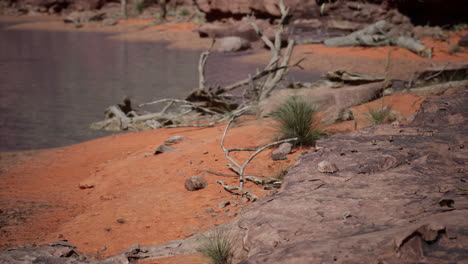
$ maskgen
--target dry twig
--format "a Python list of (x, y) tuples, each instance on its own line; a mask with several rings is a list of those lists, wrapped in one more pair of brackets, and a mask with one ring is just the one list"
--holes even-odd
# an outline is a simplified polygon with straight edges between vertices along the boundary
[[(226, 185), (222, 182), (218, 181), (218, 183), (222, 185), (224, 189), (230, 192), (237, 190), (243, 195), (245, 194), (244, 187), (245, 169), (250, 162), (259, 154), (264, 150), (275, 145), (281, 144), (287, 142), (296, 141), (297, 138), (286, 139), (278, 141), (271, 143), (259, 148), (233, 148), (227, 149), (225, 146), (225, 138), (230, 126), (234, 120), (242, 114), (242, 111), (232, 117), (227, 124), (223, 133), (221, 141), (221, 147), (224, 153), (226, 158), (231, 162), (226, 165), (239, 176), (239, 186), (235, 187), (230, 187)], [(235, 160), (230, 156), (230, 153), (236, 151), (248, 151), (255, 152), (241, 165)], [(256, 181), (252, 176), (249, 180)]]

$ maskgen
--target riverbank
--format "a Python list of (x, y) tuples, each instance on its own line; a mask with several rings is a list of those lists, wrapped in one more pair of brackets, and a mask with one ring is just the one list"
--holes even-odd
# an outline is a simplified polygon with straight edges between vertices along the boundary
[[(219, 178), (231, 185), (236, 185), (236, 179), (216, 176), (212, 172), (234, 175), (228, 168), (220, 144), (224, 124), (208, 128), (176, 128), (115, 135), (67, 147), (33, 152), (19, 152), (1, 153), (1, 175), (3, 187), (0, 191), (3, 228), (1, 249), (17, 245), (33, 243), (40, 244), (64, 238), (76, 246), (84, 253), (98, 257), (112, 256), (134, 244), (153, 245), (177, 239), (181, 239), (231, 221), (249, 204), (223, 190), (216, 182)], [(258, 147), (271, 141), (275, 135), (270, 121), (247, 117), (228, 133), (227, 142), (228, 147)], [(270, 150), (265, 151), (252, 161), (247, 170), (248, 174), (274, 177), (288, 166), (296, 162), (296, 157), (306, 149), (297, 149), (284, 161), (271, 161)], [(405, 118), (415, 113), (423, 99), (419, 96), (403, 94), (385, 98), (385, 103), (390, 105)], [(194, 192), (185, 191), (184, 180), (193, 175), (205, 176), (209, 184), (207, 188)], [(186, 141), (173, 145), (177, 151), (155, 155), (151, 155), (159, 145), (172, 136), (184, 136)], [(378, 106), (380, 100), (354, 109), (357, 114), (356, 119), (368, 124), (365, 108)], [(355, 130), (351, 121), (330, 127), (333, 132)], [(270, 193), (248, 182), (246, 188), (261, 197)], [(224, 208), (218, 208), (218, 203), (229, 201), (231, 205)], [(235, 159), (244, 160), (246, 155), (235, 155)], [(121, 224), (117, 219), (125, 219)]]
[[(448, 39), (422, 38), (424, 45), (433, 49), (433, 55), (431, 59), (421, 57), (405, 49), (398, 47), (328, 47), (318, 44), (297, 45), (291, 61), (297, 61), (302, 58), (306, 59), (300, 64), (305, 72), (323, 72), (339, 69), (379, 75), (384, 75), (386, 61), (390, 59), (389, 77), (406, 79), (415, 71), (424, 69), (434, 64), (450, 62), (468, 62), (468, 52), (460, 46), (454, 53), (453, 48), (463, 35), (468, 34), (468, 29), (458, 31), (447, 31)], [(122, 20), (116, 26), (107, 26), (100, 23), (83, 23), (84, 27), (77, 28), (72, 24), (66, 24), (58, 17), (45, 17), (36, 22), (29, 18), (24, 22), (22, 17), (16, 17), (0, 16), (0, 21), (18, 22), (18, 24), (7, 28), (13, 30), (52, 30), (76, 32), (100, 32), (113, 33), (110, 38), (127, 41), (166, 42), (169, 48), (191, 50), (206, 50), (212, 42), (209, 38), (200, 38), (197, 31), (198, 25), (192, 22), (178, 22), (161, 25), (155, 25), (153, 20), (136, 19)], [(252, 52), (239, 54), (239, 63), (247, 63), (262, 64), (267, 63), (270, 57), (270, 52), (265, 49), (256, 48)]]
[[(1, 175), (2, 181), (1, 196), (2, 249), (17, 245), (33, 243), (40, 244), (65, 238), (85, 253), (95, 257), (106, 257), (122, 251), (134, 244), (149, 245), (159, 244), (176, 239), (182, 239), (233, 220), (249, 203), (228, 194), (215, 181), (221, 179), (231, 185), (236, 183), (235, 178), (218, 177), (207, 171), (230, 174), (220, 144), (224, 124), (209, 128), (187, 128), (165, 129), (116, 135), (62, 148), (28, 152), (1, 153)], [(342, 69), (377, 75), (385, 75), (385, 64), (390, 50), (390, 78), (406, 78), (416, 70), (422, 69), (434, 63), (468, 60), (466, 52), (450, 54), (442, 43), (433, 40), (435, 48), (434, 60), (422, 59), (398, 48), (327, 48), (320, 45), (302, 45), (297, 47), (293, 61), (306, 56), (303, 66), (306, 72)], [(204, 49), (210, 44), (208, 39), (199, 39), (190, 24), (178, 24), (151, 27), (136, 21), (108, 29), (100, 25), (90, 24), (78, 29), (57, 21), (43, 21), (13, 25), (11, 29), (59, 30), (119, 32), (111, 37), (131, 41), (170, 41), (171, 48)], [(273, 134), (270, 122), (249, 117), (228, 132), (227, 145), (234, 147), (257, 147), (271, 141)], [(249, 167), (247, 173), (272, 177), (288, 166), (296, 162), (296, 156), (307, 149), (300, 149), (289, 155), (287, 161), (271, 161), (269, 150), (258, 156)], [(384, 102), (400, 113), (403, 120), (407, 120), (417, 111), (424, 97), (410, 94), (397, 94), (385, 98)], [(203, 175), (210, 184), (205, 189), (195, 192), (185, 191), (184, 180), (193, 175)], [(187, 140), (174, 145), (177, 151), (155, 155), (146, 155), (153, 153), (156, 147), (172, 136), (185, 136)], [(365, 110), (378, 106), (383, 100), (379, 100), (353, 108), (360, 128), (369, 125)], [(252, 54), (246, 54), (238, 57), (239, 63), (259, 63), (268, 60), (269, 52), (256, 49)], [(334, 132), (349, 131), (357, 128), (351, 120), (334, 126), (329, 129)], [(246, 187), (260, 197), (271, 193), (249, 183)], [(231, 205), (218, 209), (218, 204), (229, 201)], [(452, 35), (454, 42), (463, 32)], [(165, 263), (158, 260), (149, 263)], [(246, 156), (235, 156), (242, 160)], [(186, 41), (196, 38), (194, 42)]]

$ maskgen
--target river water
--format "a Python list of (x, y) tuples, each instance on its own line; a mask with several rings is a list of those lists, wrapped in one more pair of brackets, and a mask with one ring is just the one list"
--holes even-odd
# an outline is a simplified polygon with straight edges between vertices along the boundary
[[(0, 24), (0, 151), (36, 149), (58, 147), (77, 143), (111, 134), (103, 131), (95, 131), (88, 128), (90, 123), (103, 119), (103, 111), (107, 106), (121, 102), (124, 96), (130, 96), (135, 104), (163, 98), (182, 98), (198, 84), (198, 75), (197, 68), (199, 52), (182, 50), (166, 49), (164, 43), (144, 42), (130, 42), (119, 40), (113, 40), (103, 33), (90, 33), (46, 31), (8, 30), (8, 24)], [(208, 60), (207, 78), (210, 83), (224, 83), (244, 78), (255, 69), (255, 65), (240, 65), (234, 61), (237, 56), (218, 54), (214, 54), (213, 58)], [(306, 74), (299, 74), (297, 79), (306, 78)]]

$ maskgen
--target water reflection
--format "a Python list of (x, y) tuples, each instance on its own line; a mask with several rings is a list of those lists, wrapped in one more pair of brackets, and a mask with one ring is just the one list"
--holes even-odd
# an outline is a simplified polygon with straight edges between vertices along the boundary
[(107, 106), (121, 101), (124, 95), (130, 96), (137, 102), (166, 97), (179, 97), (187, 93), (197, 82), (196, 64), (198, 60), (198, 52), (170, 50), (164, 48), (164, 44), (156, 43), (113, 41), (103, 34), (42, 31), (15, 31), (2, 29), (0, 33), (0, 112), (0, 150), (11, 150), (56, 147), (75, 143), (105, 135), (109, 133), (92, 131), (87, 128), (90, 122), (102, 119), (102, 112)]
[[(111, 134), (103, 131), (95, 131), (88, 129), (89, 123), (103, 119), (103, 110), (110, 105), (121, 102), (124, 96), (130, 96), (135, 104), (163, 98), (182, 98), (198, 84), (198, 75), (197, 68), (199, 52), (166, 49), (164, 43), (142, 42), (131, 42), (111, 40), (107, 35), (100, 33), (6, 30), (5, 24), (0, 24), (0, 151), (46, 148), (68, 145)], [(236, 59), (240, 54), (220, 54), (213, 53), (207, 61), (207, 84), (227, 84), (247, 77), (248, 73), (255, 72), (257, 66), (239, 63)], [(296, 80), (309, 80), (317, 79), (317, 75), (308, 73), (292, 72)]]

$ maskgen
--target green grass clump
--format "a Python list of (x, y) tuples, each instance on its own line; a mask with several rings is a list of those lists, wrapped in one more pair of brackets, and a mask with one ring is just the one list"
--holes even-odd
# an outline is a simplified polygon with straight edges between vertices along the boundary
[(201, 253), (210, 260), (210, 264), (226, 264), (230, 263), (230, 261), (233, 255), (233, 243), (232, 238), (229, 232), (224, 230), (215, 229), (206, 237), (205, 237), (200, 250)]
[(144, 1), (140, 0), (134, 2), (134, 7), (136, 11), (139, 14), (137, 15), (141, 15), (142, 14), (145, 7), (144, 5)]
[(272, 118), (278, 122), (278, 131), (280, 139), (294, 138), (296, 137), (299, 139), (294, 143), (297, 145), (307, 145), (312, 146), (321, 137), (326, 134), (320, 129), (318, 118), (316, 116), (318, 108), (311, 104), (306, 102), (297, 96), (291, 96), (274, 111), (271, 115)]
[(369, 119), (373, 125), (377, 125), (386, 123), (390, 123), (396, 120), (395, 119), (392, 115), (391, 112), (391, 107), (389, 106), (382, 106), (382, 107), (375, 109), (368, 108), (369, 112), (368, 111)]
[(190, 15), (190, 11), (189, 10), (185, 8), (182, 8), (178, 10), (178, 15), (181, 16), (185, 17), (186, 16)]
[(448, 51), (449, 54), (452, 54), (461, 52), (461, 49), (459, 45), (458, 44), (454, 44), (454, 45), (449, 46)]

